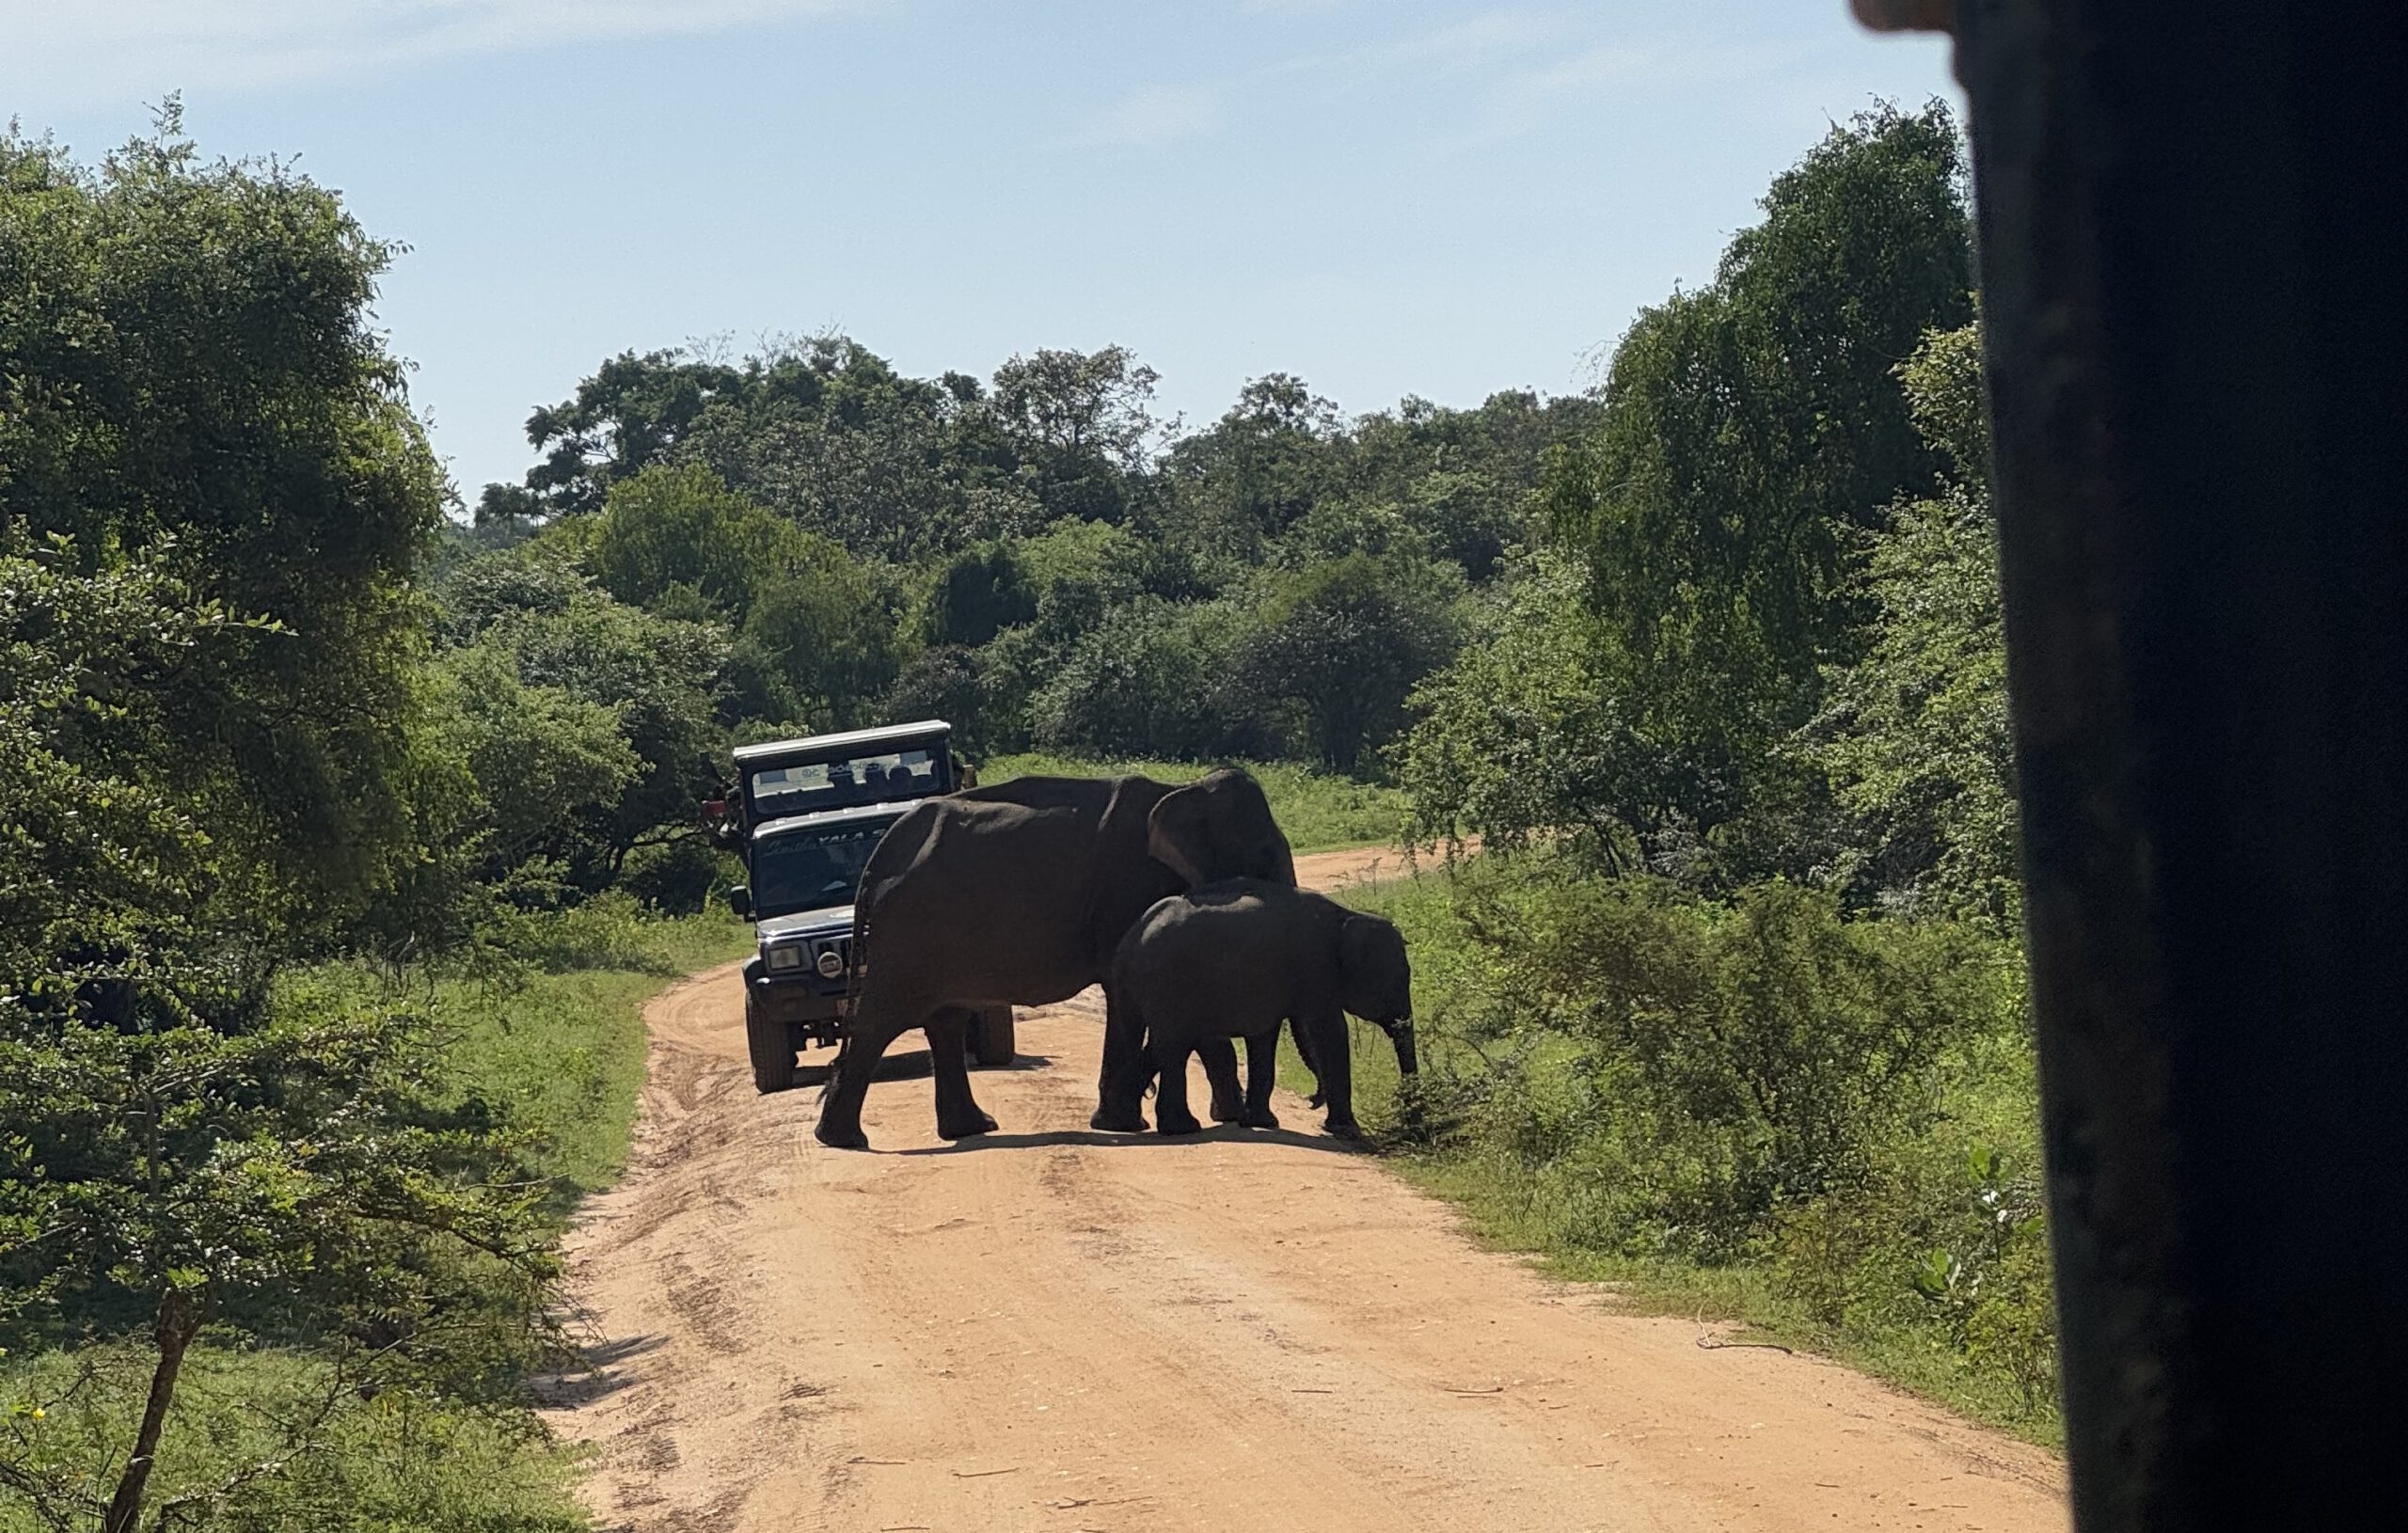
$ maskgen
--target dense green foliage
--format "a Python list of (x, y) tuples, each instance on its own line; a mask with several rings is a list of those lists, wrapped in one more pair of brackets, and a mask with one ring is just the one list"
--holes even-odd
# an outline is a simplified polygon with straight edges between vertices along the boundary
[(1473, 608), (1474, 640), (1414, 694), (1418, 721), (1393, 755), (1418, 835), (1481, 834), (1492, 856), (1391, 897), (1412, 937), (1434, 1069), (1406, 1116), (1425, 1174), (1501, 1239), (1549, 1252), (1568, 1267), (1773, 1324), (2045, 1438), (2054, 1432), (2054, 1346), (2037, 1186), (2036, 1100), (2016, 942), (2015, 821), (1988, 464), (1955, 128), (1937, 108), (1916, 116), (1878, 110), (1836, 132), (1772, 187), (1763, 225), (1735, 238), (1714, 284), (1643, 313), (1614, 359), (1599, 429), (1560, 458), (1544, 486), (1551, 534)]
[(1938, 106), (1914, 117), (1884, 109), (1840, 128), (1771, 187), (1763, 223), (1734, 239), (1713, 284), (1644, 311), (1614, 354), (1598, 423), (1549, 473), (1544, 498), (1556, 547), (1588, 574), (1587, 599), (1557, 637), (1604, 696), (1606, 746), (1547, 816), (1559, 823), (1615, 826), (1618, 855), (1667, 870), (1681, 866), (1734, 883), (1777, 872), (1804, 877), (1814, 869), (1812, 839), (1783, 821), (1814, 811), (1818, 786), (1786, 746), (1819, 706), (1827, 670), (1858, 660), (1868, 640), (1862, 539), (1887, 526), (1895, 500), (1934, 491), (1941, 461), (1917, 432), (1893, 371), (1928, 331), (1956, 329), (1970, 319), (1970, 238), (1956, 128)]
[(1832, 894), (1775, 881), (1718, 902), (1655, 879), (1596, 880), (1541, 853), (1480, 860), (1346, 897), (1397, 919), (1413, 945), (1425, 1073), (1403, 1101), (1386, 1051), (1362, 1039), (1356, 1051), (1359, 1101), (1414, 1177), (1464, 1204), (1478, 1229), (1504, 1243), (1547, 1254), (1564, 1273), (1612, 1281), (1643, 1302), (1755, 1322), (1779, 1336), (1827, 1349), (2041, 1440), (2056, 1434), (2055, 1367), (2032, 1058), (2017, 946), (1977, 924), (1844, 918)]
[(1502, 392), (1473, 411), (1414, 401), (1350, 421), (1290, 375), (1254, 381), (1223, 418), (1169, 442), (1149, 410), (1154, 375), (1122, 349), (1013, 357), (986, 383), (958, 373), (911, 381), (852, 341), (823, 336), (729, 365), (678, 352), (612, 358), (561, 405), (534, 413), (528, 435), (544, 458), (520, 486), (488, 486), (462, 553), (464, 577), (509, 545), (569, 550), (615, 599), (667, 617), (717, 624), (728, 637), (718, 713), (722, 723), (753, 731), (937, 714), (953, 721), (973, 754), (1030, 749), (1172, 759), (1295, 759), (1370, 777), (1404, 727), (1409, 690), (1457, 653), (1469, 593), (1498, 580), (1510, 551), (1536, 536), (1536, 497), (1548, 455), (1596, 419), (1595, 402)]
[[(531, 1368), (555, 1356), (552, 1247), (568, 1181), (589, 1186), (632, 1109), (632, 996), (610, 995), (622, 1056), (598, 1076), (556, 1053), (541, 1079), (595, 1085), (573, 1105), (490, 1075), (511, 1050), (478, 1020), (564, 940), (591, 967), (614, 904), (579, 904), (618, 878), (694, 905), (718, 871), (686, 827), (721, 747), (723, 629), (616, 602), (565, 548), (458, 567), (429, 600), (446, 488), (365, 308), (390, 252), (353, 225), (332, 195), (277, 165), (203, 163), (168, 110), (158, 134), (86, 168), (48, 143), (0, 135), (0, 1526), (463, 1525), (482, 1515), (562, 1523), (559, 1470), (531, 1434), (523, 1390)], [(454, 1442), (488, 1482), (446, 1482), (399, 1451), (394, 1423)], [(635, 866), (655, 843), (692, 844), (700, 867)], [(800, 585), (813, 570), (806, 549), (779, 569)], [(456, 1003), (473, 974), (484, 1009)]]

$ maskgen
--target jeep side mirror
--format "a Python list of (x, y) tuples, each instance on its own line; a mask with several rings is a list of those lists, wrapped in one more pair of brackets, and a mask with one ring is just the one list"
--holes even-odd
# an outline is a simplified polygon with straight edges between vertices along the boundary
[(750, 920), (752, 914), (752, 901), (748, 886), (734, 886), (727, 891), (727, 897), (730, 908), (737, 918)]

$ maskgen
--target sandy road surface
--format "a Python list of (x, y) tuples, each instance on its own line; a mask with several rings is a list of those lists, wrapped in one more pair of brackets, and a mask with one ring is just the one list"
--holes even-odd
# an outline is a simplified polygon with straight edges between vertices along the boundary
[[(733, 965), (690, 978), (655, 1001), (643, 1120), (630, 1176), (594, 1205), (570, 1243), (576, 1290), (595, 1338), (596, 1375), (556, 1384), (552, 1425), (598, 1450), (587, 1494), (605, 1527), (646, 1530), (1248, 1530), (2064, 1529), (2061, 1474), (2048, 1456), (1972, 1429), (1831, 1365), (1761, 1349), (1701, 1350), (1692, 1323), (1627, 1317), (1466, 1241), (1446, 1210), (1318, 1133), (1318, 1114), (1282, 1095), (1287, 1130), (1167, 1142), (1087, 1132), (1101, 1032), (1096, 993), (1022, 1018), (1022, 1065), (973, 1077), (1003, 1132), (957, 1147), (937, 1141), (926, 1079), (880, 1082), (863, 1120), (876, 1152), (829, 1152), (810, 1137), (816, 1090), (756, 1097), (743, 1061), (738, 979)], [(1366, 871), (1361, 853), (1299, 860), (1304, 881), (1323, 887)]]

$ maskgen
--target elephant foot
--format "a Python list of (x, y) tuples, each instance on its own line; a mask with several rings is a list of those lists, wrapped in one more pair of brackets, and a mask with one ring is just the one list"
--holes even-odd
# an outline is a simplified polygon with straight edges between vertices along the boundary
[(982, 1111), (976, 1111), (969, 1116), (949, 1122), (941, 1120), (938, 1130), (941, 1138), (956, 1141), (992, 1132), (999, 1127), (995, 1119)]
[(1157, 1109), (1157, 1133), (1168, 1136), (1195, 1134), (1202, 1130), (1203, 1125), (1190, 1114), (1175, 1117), (1164, 1115)]
[(1343, 1120), (1331, 1119), (1325, 1123), (1325, 1131), (1334, 1137), (1351, 1141), (1359, 1141), (1365, 1136), (1359, 1123), (1350, 1118)]
[(1242, 1100), (1224, 1101), (1216, 1098), (1210, 1106), (1209, 1112), (1213, 1121), (1221, 1124), (1244, 1122), (1244, 1110)]
[(1113, 1112), (1099, 1108), (1090, 1117), (1090, 1130), (1108, 1132), (1137, 1133), (1145, 1131), (1147, 1125), (1141, 1113), (1133, 1111), (1124, 1113)]
[(1250, 1129), (1275, 1130), (1281, 1127), (1279, 1119), (1272, 1111), (1266, 1109), (1259, 1114), (1249, 1113), (1244, 1115), (1241, 1120), (1243, 1126)]
[(822, 1144), (837, 1149), (861, 1150), (869, 1148), (865, 1135), (857, 1124), (847, 1126), (832, 1125), (823, 1120), (814, 1130), (815, 1137)]

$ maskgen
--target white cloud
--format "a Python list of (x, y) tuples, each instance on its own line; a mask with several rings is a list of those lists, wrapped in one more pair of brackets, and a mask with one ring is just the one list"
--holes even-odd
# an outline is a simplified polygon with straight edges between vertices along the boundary
[(1669, 87), (1723, 86), (1772, 75), (1794, 59), (1798, 49), (1766, 46), (1609, 45), (1597, 45), (1501, 80), (1481, 127), (1452, 146), (1464, 149), (1490, 145), (1535, 131), (1566, 102), (1612, 88), (1660, 89)]
[(55, 104), (190, 87), (241, 89), (336, 77), (359, 69), (450, 55), (513, 51), (557, 43), (714, 31), (794, 16), (863, 8), (874, 0), (0, 0), (0, 101)]
[(1505, 9), (1488, 11), (1405, 38), (1377, 52), (1378, 61), (1392, 65), (1478, 62), (1499, 55), (1529, 50), (1563, 35), (1572, 24), (1560, 13)]
[(1220, 94), (1214, 89), (1196, 87), (1155, 87), (1138, 90), (1105, 108), (1077, 141), (1086, 145), (1149, 145), (1187, 136), (1212, 129), (1219, 119)]

